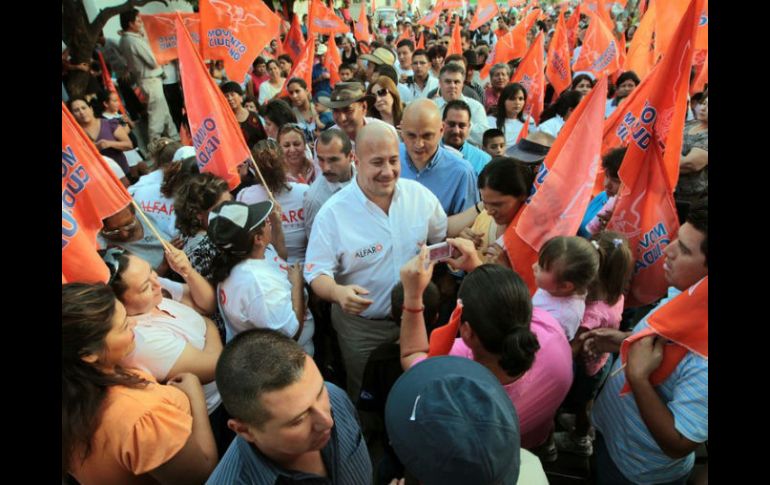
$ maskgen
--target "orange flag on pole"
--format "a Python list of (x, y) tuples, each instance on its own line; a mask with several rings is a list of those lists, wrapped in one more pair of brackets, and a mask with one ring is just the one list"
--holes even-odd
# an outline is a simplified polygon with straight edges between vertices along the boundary
[(531, 114), (528, 114), (525, 122), (523, 127), (520, 131), (518, 136), (516, 140), (516, 144), (517, 143), (528, 136), (529, 131), (529, 127), (531, 120)]
[(525, 111), (527, 114), (531, 114), (535, 121), (539, 124), (540, 115), (543, 109), (544, 101), (545, 82), (544, 69), (544, 47), (543, 34), (541, 31), (533, 42), (529, 50), (520, 63), (512, 77), (510, 82), (519, 83), (527, 90), (527, 97)]
[(436, 24), (439, 19), (441, 12), (438, 4), (434, 8), (421, 19), (417, 22), (420, 25), (426, 26), (430, 28), (434, 28)]
[(706, 1), (704, 5), (704, 8), (700, 16), (699, 21), (698, 27), (696, 31), (695, 44), (695, 50), (708, 50), (708, 2)]
[(240, 178), (237, 167), (251, 158), (250, 152), (235, 116), (221, 91), (209, 74), (201, 56), (194, 47), (191, 36), (182, 23), (181, 17), (177, 17), (176, 22), (180, 69), (186, 108), (198, 166), (200, 172), (209, 172), (225, 180), (231, 190), (240, 184)]
[(476, 12), (469, 27), (471, 31), (478, 29), (484, 24), (490, 21), (499, 14), (499, 9), (495, 0), (479, 0), (476, 8)]
[(509, 8), (517, 8), (525, 4), (527, 0), (508, 0), (508, 4)]
[(279, 37), (281, 18), (273, 12), (261, 1), (241, 0), (201, 0), (199, 4), (201, 22), (200, 27), (202, 48), (201, 53), (207, 59), (223, 59), (225, 69), (229, 78), (239, 82), (243, 81), (254, 60), (271, 41)]
[(657, 0), (654, 3), (657, 9), (655, 32), (655, 59), (658, 59), (663, 53), (667, 51), (668, 46), (672, 39), (675, 31), (679, 24), (691, 0), (667, 0), (663, 1)]
[(654, 2), (647, 10), (640, 22), (632, 40), (624, 64), (624, 71), (633, 71), (643, 80), (650, 71), (654, 63), (653, 36), (655, 25), (656, 10)]
[(424, 32), (420, 34), (419, 40), (416, 45), (416, 50), (419, 49), (424, 49), (425, 47), (425, 34)]
[(312, 87), (312, 71), (315, 54), (315, 42), (311, 41), (308, 41), (301, 55), (296, 63), (294, 64), (290, 73), (287, 77), (281, 91), (277, 97), (280, 97), (288, 96), (288, 84), (289, 80), (296, 77), (304, 80), (310, 90)]
[(357, 41), (362, 42), (366, 42), (367, 44), (371, 42), (371, 35), (369, 29), (369, 25), (365, 7), (361, 7), (359, 18), (355, 24), (354, 35)]
[(566, 23), (567, 33), (568, 43), (569, 41), (570, 54), (575, 50), (579, 28), (580, 11), (582, 4), (580, 4), (573, 12), (567, 20)]
[[(323, 66), (330, 74), (330, 86), (333, 88), (337, 83), (341, 81), (339, 74), (339, 69), (342, 63), (341, 56), (336, 44), (335, 35), (329, 35), (327, 43), (327, 51), (324, 57)], [(312, 77), (312, 69), (311, 71), (311, 79)]]
[(440, 4), (442, 10), (454, 10), (465, 6), (464, 0), (443, 0)]
[(585, 0), (583, 4), (585, 8), (581, 12), (591, 18), (598, 18), (606, 25), (610, 32), (614, 32), (614, 25), (609, 13), (609, 8), (603, 0)]
[(310, 7), (308, 13), (308, 39), (315, 39), (314, 34), (330, 35), (347, 33), (349, 29), (342, 18), (338, 17), (333, 11), (319, 0), (311, 0)]
[(492, 67), (498, 63), (506, 63), (511, 60), (522, 57), (527, 53), (527, 34), (536, 20), (536, 15), (533, 16), (527, 16), (502, 37), (498, 38), (491, 51), (484, 66), (479, 74), (481, 79), (486, 79)]
[(298, 17), (295, 13), (292, 19), (291, 26), (285, 38), (283, 46), (283, 51), (289, 55), (294, 63), (304, 49), (305, 41)]
[(693, 0), (682, 19), (663, 58), (650, 76), (650, 82), (645, 86), (638, 86), (635, 91), (645, 88), (636, 98), (645, 105), (637, 119), (628, 103), (621, 105), (624, 127), (629, 126), (625, 136), (630, 136), (628, 150), (619, 171), (621, 186), (617, 203), (607, 228), (626, 234), (636, 260), (635, 268), (627, 301), (629, 307), (645, 305), (653, 302), (665, 294), (667, 285), (663, 271), (663, 250), (677, 234), (679, 224), (672, 194), (678, 180), (682, 140), (687, 105), (686, 98), (689, 87), (688, 66), (692, 63), (693, 50), (692, 40), (697, 26), (702, 0)]
[(572, 68), (573, 72), (582, 71), (590, 72), (597, 79), (615, 72), (621, 67), (619, 57), (619, 52), (617, 42), (612, 33), (601, 20), (597, 20), (599, 16), (593, 16), (586, 32), (579, 56)]
[(97, 51), (98, 56), (102, 71), (102, 80), (105, 87), (110, 93), (114, 93), (117, 97), (118, 101), (118, 107), (121, 114), (126, 115), (126, 112), (119, 94), (112, 81), (111, 74), (107, 66), (102, 53), (99, 51)]
[[(148, 42), (157, 61), (161, 65), (166, 64), (178, 58), (176, 33), (175, 26), (175, 13), (160, 13), (151, 15), (140, 14), (144, 27)], [(200, 17), (198, 13), (180, 12), (185, 24), (193, 39), (194, 44), (200, 50)]]
[[(659, 385), (668, 378), (688, 352), (692, 352), (704, 359), (708, 360), (708, 275), (693, 286), (678, 295), (657, 310), (647, 318), (648, 327), (640, 332), (629, 337), (622, 342), (620, 350), (621, 362), (625, 365), (628, 359), (628, 352), (631, 345), (636, 341), (648, 336), (658, 336), (668, 341), (664, 347), (662, 361), (658, 368), (650, 375), (650, 381), (653, 386)], [(624, 395), (632, 390), (627, 381), (619, 394)]]
[(554, 34), (549, 47), (545, 74), (547, 79), (554, 88), (554, 100), (565, 90), (570, 88), (572, 78), (570, 64), (571, 52), (568, 45), (566, 28), (563, 11), (559, 16)]
[(458, 15), (455, 19), (454, 25), (452, 29), (451, 40), (447, 50), (447, 56), (457, 54), (462, 55), (463, 51), (462, 51), (461, 28), (459, 20), (460, 20)]
[(131, 197), (104, 160), (92, 142), (75, 120), (63, 102), (62, 105), (62, 282), (84, 282), (88, 283), (107, 282), (109, 278), (109, 270), (97, 252), (96, 236), (103, 226), (102, 220), (117, 213), (131, 203)]
[(607, 77), (597, 81), (597, 87), (585, 96), (565, 124), (548, 153), (537, 175), (532, 193), (518, 213), (517, 220), (510, 224), (503, 235), (506, 251), (515, 271), (522, 277), (533, 295), (536, 288), (532, 265), (537, 261), (539, 250), (546, 241), (556, 236), (571, 236), (577, 232), (590, 199), (592, 186), (598, 166), (601, 141), (601, 123), (604, 117), (607, 85)]

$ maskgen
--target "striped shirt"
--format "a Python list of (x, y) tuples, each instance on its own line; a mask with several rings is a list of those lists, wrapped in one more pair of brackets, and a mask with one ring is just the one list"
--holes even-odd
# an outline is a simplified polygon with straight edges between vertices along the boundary
[(286, 470), (280, 467), (239, 436), (235, 439), (206, 483), (210, 485), (218, 484), (227, 485), (235, 484), (252, 485), (296, 484), (329, 485), (363, 485), (372, 483), (372, 468), (369, 456), (358, 422), (354, 408), (344, 391), (327, 381), (326, 385), (329, 395), (334, 424), (330, 441), (321, 451), (322, 458), (328, 473), (327, 478), (309, 473)]
[[(608, 379), (593, 408), (592, 417), (593, 424), (604, 436), (609, 454), (617, 467), (629, 480), (643, 485), (671, 481), (682, 478), (693, 469), (695, 458), (694, 452), (681, 459), (671, 459), (659, 447), (642, 419), (633, 394), (619, 395), (625, 381), (625, 374), (622, 372)], [(699, 444), (708, 440), (708, 360), (689, 351), (678, 365), (672, 374), (655, 389), (673, 416), (675, 429), (686, 438)], [(668, 296), (633, 329), (636, 334), (647, 327), (647, 317), (681, 292), (670, 287)], [(621, 366), (619, 358), (613, 364), (613, 370)]]

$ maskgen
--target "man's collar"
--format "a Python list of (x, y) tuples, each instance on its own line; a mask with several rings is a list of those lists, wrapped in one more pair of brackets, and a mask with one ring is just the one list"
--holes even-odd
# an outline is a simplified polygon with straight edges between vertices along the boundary
[(439, 154), (442, 150), (443, 146), (443, 139), (439, 144), (436, 151), (428, 162), (422, 170), (418, 169), (412, 160), (407, 149), (404, 143), (404, 148), (405, 156), (407, 163), (412, 170), (416, 173), (421, 173), (429, 170), (433, 168), (438, 162)]

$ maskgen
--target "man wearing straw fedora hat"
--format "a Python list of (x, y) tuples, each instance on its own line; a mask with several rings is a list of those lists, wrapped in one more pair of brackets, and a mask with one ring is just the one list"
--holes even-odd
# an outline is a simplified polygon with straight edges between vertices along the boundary
[(340, 129), (346, 133), (353, 143), (360, 129), (369, 124), (381, 124), (390, 128), (396, 134), (395, 128), (380, 120), (365, 116), (371, 98), (367, 95), (363, 84), (358, 82), (339, 82), (335, 86), (329, 97), (319, 96), (319, 102), (332, 110), (333, 117), (336, 124), (331, 127)]

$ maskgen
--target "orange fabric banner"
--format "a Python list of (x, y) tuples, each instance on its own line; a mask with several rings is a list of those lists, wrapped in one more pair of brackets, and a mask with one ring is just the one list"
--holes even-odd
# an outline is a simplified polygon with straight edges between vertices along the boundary
[(441, 12), (438, 5), (437, 5), (422, 18), (418, 22), (419, 26), (420, 25), (426, 26), (430, 28), (434, 28), (436, 24), (439, 19)]
[(486, 63), (479, 74), (481, 79), (486, 79), (492, 67), (498, 63), (506, 63), (511, 60), (522, 57), (527, 53), (527, 33), (532, 27), (536, 20), (536, 15), (529, 15), (516, 24), (507, 34), (502, 37), (498, 38), (489, 55)]
[(547, 79), (554, 88), (554, 99), (571, 86), (572, 77), (570, 65), (571, 52), (568, 45), (566, 28), (563, 11), (558, 18), (554, 34), (549, 47), (545, 74)]
[(452, 10), (456, 9), (461, 8), (465, 5), (463, 0), (444, 0), (440, 3), (442, 11), (443, 10)]
[(598, 16), (593, 16), (590, 20), (578, 58), (572, 67), (573, 72), (582, 71), (586, 71), (592, 73), (597, 79), (615, 72), (621, 67), (619, 59), (619, 52), (617, 42), (612, 33), (601, 20), (596, 20)]
[[(661, 364), (650, 376), (650, 381), (653, 386), (660, 385), (668, 378), (688, 352), (692, 352), (708, 360), (708, 275), (696, 284), (673, 298), (647, 318), (647, 323), (649, 327), (623, 341), (620, 350), (621, 361), (625, 365), (628, 360), (629, 347), (635, 342), (647, 336), (657, 336), (666, 340)], [(632, 391), (627, 381), (619, 394), (623, 395)]]
[(121, 114), (126, 115), (126, 111), (123, 104), (122, 100), (119, 94), (112, 81), (111, 74), (107, 66), (102, 53), (99, 51), (97, 51), (98, 56), (102, 71), (102, 80), (105, 87), (110, 93), (114, 93), (117, 97), (118, 101), (118, 107)]
[(572, 53), (575, 49), (578, 35), (579, 27), (580, 11), (582, 4), (580, 4), (570, 16), (566, 21), (567, 35), (570, 51), (570, 58), (571, 60)]
[(525, 4), (527, 0), (508, 0), (508, 4), (509, 8), (517, 8)]
[(528, 136), (529, 132), (529, 127), (531, 119), (531, 114), (528, 114), (525, 122), (523, 127), (520, 131), (518, 136), (516, 140), (516, 144), (517, 143)]
[(672, 40), (674, 33), (688, 6), (692, 0), (654, 0), (658, 14), (656, 15), (655, 38), (655, 59), (658, 59), (663, 53), (667, 51), (669, 45)]
[(699, 18), (699, 22), (698, 27), (696, 31), (695, 44), (695, 50), (708, 50), (708, 2), (706, 1), (704, 5), (704, 8)]
[(341, 56), (336, 44), (335, 35), (329, 35), (327, 43), (327, 51), (324, 57), (323, 66), (330, 72), (330, 86), (333, 88), (337, 83), (341, 81), (339, 74), (339, 69), (342, 63)]
[(544, 67), (544, 47), (543, 34), (541, 31), (533, 42), (531, 47), (524, 57), (511, 78), (511, 82), (520, 83), (527, 90), (527, 98), (525, 108), (525, 114), (531, 114), (537, 124), (539, 122), (541, 113), (543, 109), (544, 101), (545, 82)]
[(503, 236), (508, 256), (515, 270), (527, 284), (532, 295), (536, 289), (532, 266), (537, 260), (539, 250), (546, 241), (555, 236), (571, 236), (576, 234), (590, 199), (592, 186), (598, 166), (601, 142), (601, 122), (604, 117), (607, 85), (607, 77), (598, 81), (595, 89), (585, 96), (564, 125), (547, 155), (537, 175), (532, 193), (520, 210), (517, 224), (510, 224)]
[(361, 7), (359, 18), (355, 24), (354, 35), (356, 40), (360, 42), (366, 42), (367, 44), (371, 42), (371, 35), (369, 31), (369, 26), (368, 19), (366, 15), (366, 9)]
[(614, 31), (614, 26), (609, 11), (610, 7), (602, 0), (584, 0), (583, 5), (582, 13), (588, 16), (592, 19), (597, 17), (601, 20), (611, 33)]
[(455, 19), (454, 25), (452, 29), (451, 40), (447, 50), (447, 56), (457, 54), (462, 55), (462, 50), (461, 27), (459, 22), (460, 18), (458, 15)]
[(630, 46), (624, 65), (624, 70), (629, 71), (633, 71), (643, 80), (651, 70), (654, 63), (653, 37), (656, 13), (655, 2), (647, 10), (640, 22), (632, 40)]
[(199, 6), (200, 12), (201, 54), (208, 59), (223, 60), (227, 76), (238, 83), (242, 82), (255, 59), (272, 40), (279, 38), (281, 18), (273, 12), (261, 1), (241, 0), (200, 0)]
[(458, 300), (456, 306), (451, 315), (448, 323), (433, 330), (430, 335), (428, 358), (443, 355), (448, 355), (457, 337), (459, 328), (461, 324), (462, 312), (463, 307), (462, 302)]
[(307, 28), (308, 32), (308, 39), (314, 39), (315, 34), (331, 35), (338, 34), (346, 34), (349, 30), (343, 19), (337, 16), (334, 11), (325, 5), (319, 0), (311, 0), (308, 15), (308, 20), (309, 24)]
[(698, 72), (693, 82), (690, 90), (690, 94), (693, 95), (704, 90), (705, 86), (708, 81), (708, 56), (707, 54), (703, 65)]
[(476, 8), (476, 12), (469, 27), (471, 31), (478, 29), (484, 24), (492, 20), (495, 16), (499, 15), (499, 9), (495, 0), (479, 0)]
[(283, 45), (283, 51), (289, 55), (294, 63), (305, 47), (305, 40), (301, 28), (298, 16), (294, 14), (291, 22), (291, 26), (285, 38)]
[(62, 281), (94, 283), (99, 282), (107, 282), (109, 278), (109, 270), (98, 254), (96, 236), (103, 226), (102, 220), (120, 211), (131, 202), (131, 197), (104, 160), (92, 142), (75, 120), (63, 102), (62, 104)]
[(288, 96), (288, 81), (295, 77), (303, 79), (306, 83), (309, 91), (312, 91), (312, 71), (315, 54), (315, 42), (310, 41), (306, 43), (305, 48), (295, 64), (294, 64), (290, 73), (287, 77), (281, 91), (278, 96), (278, 98)]
[[(176, 33), (174, 21), (175, 17), (175, 13), (161, 13), (151, 15), (139, 14), (142, 20), (149, 44), (158, 64), (163, 65), (168, 63), (178, 58)], [(194, 43), (199, 50), (200, 48), (200, 17), (198, 13), (180, 12), (186, 27), (190, 32)]]
[[(691, 66), (693, 53), (692, 42), (703, 0), (693, 0), (678, 27), (668, 50), (649, 78), (649, 83), (637, 87), (632, 94), (638, 92), (635, 105), (623, 102), (619, 108), (624, 123), (622, 135), (630, 136), (628, 150), (619, 171), (621, 186), (617, 203), (607, 228), (626, 234), (636, 260), (635, 268), (627, 301), (627, 307), (641, 306), (653, 302), (665, 294), (667, 285), (663, 271), (663, 250), (676, 236), (679, 226), (673, 198), (673, 191), (678, 180), (682, 138), (687, 107), (686, 99), (689, 86), (689, 76), (683, 74), (683, 66)], [(631, 110), (640, 103), (644, 106), (637, 119)]]
[(203, 172), (209, 172), (227, 181), (231, 190), (240, 184), (240, 178), (237, 167), (251, 158), (250, 152), (235, 116), (221, 91), (209, 74), (201, 56), (194, 47), (191, 36), (182, 23), (181, 18), (176, 18), (180, 70), (187, 113), (199, 170)]
[(425, 35), (426, 34), (422, 33), (419, 38), (419, 40), (416, 45), (415, 49), (424, 49), (425, 47)]

